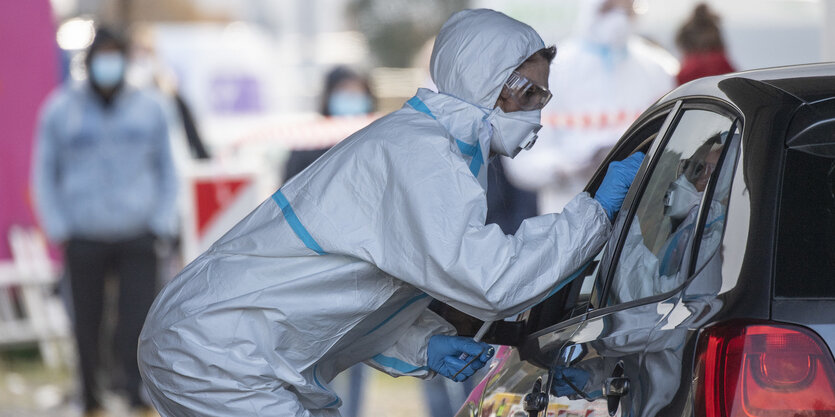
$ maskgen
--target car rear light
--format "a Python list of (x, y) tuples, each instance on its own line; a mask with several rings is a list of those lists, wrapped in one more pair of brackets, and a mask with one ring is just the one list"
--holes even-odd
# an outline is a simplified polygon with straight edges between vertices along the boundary
[(768, 322), (750, 323), (736, 322), (713, 326), (704, 330), (699, 338), (696, 367), (696, 404), (698, 415), (708, 417), (756, 417), (835, 416), (835, 363), (826, 345), (818, 335), (808, 329), (797, 326)]

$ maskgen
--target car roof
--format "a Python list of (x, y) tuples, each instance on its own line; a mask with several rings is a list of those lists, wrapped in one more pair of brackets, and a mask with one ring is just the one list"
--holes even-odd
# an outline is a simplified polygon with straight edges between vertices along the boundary
[(672, 91), (659, 101), (667, 101), (689, 96), (715, 96), (727, 99), (726, 95), (719, 89), (719, 83), (724, 80), (736, 78), (748, 79), (770, 85), (791, 95), (803, 102), (810, 103), (835, 97), (835, 63), (821, 63), (768, 68), (732, 73), (716, 76), (701, 78), (685, 84)]

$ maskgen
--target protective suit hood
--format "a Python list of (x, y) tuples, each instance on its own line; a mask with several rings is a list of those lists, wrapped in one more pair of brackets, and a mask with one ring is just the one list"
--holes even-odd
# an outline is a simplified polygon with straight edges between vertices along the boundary
[[(491, 147), (491, 138), (494, 134), (491, 117), (502, 87), (512, 72), (527, 59), (545, 46), (539, 35), (529, 26), (496, 11), (486, 9), (463, 10), (451, 16), (441, 29), (436, 39), (430, 61), (430, 73), (438, 89), (438, 94), (427, 90), (420, 90), (416, 96), (419, 102), (415, 108), (429, 115), (443, 125), (453, 138), (452, 148), (460, 152), (470, 166), (472, 173), (486, 191), (487, 186), (486, 167)], [(511, 154), (519, 144), (505, 145), (514, 149), (496, 152), (504, 154)]]
[(496, 11), (486, 9), (462, 10), (451, 16), (441, 29), (436, 39), (431, 57), (430, 66), (431, 76), (439, 91), (486, 109), (492, 109), (497, 101), (503, 85), (511, 73), (515, 69), (536, 52), (545, 47), (544, 42), (534, 29), (525, 24)]

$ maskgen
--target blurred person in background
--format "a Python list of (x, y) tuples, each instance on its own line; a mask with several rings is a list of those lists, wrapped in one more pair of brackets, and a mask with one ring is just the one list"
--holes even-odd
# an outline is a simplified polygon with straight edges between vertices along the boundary
[[(320, 115), (327, 117), (346, 117), (365, 116), (375, 111), (376, 99), (371, 90), (368, 79), (364, 76), (346, 66), (337, 66), (326, 74), (320, 109)], [(356, 364), (341, 374), (334, 381), (335, 389), (343, 400), (340, 412), (344, 417), (359, 417), (364, 393), (366, 370), (364, 364)], [(285, 166), (283, 179), (287, 181), (303, 170), (331, 148), (304, 150), (292, 150)]]
[(205, 160), (211, 158), (189, 105), (180, 92), (177, 76), (157, 55), (154, 45), (154, 31), (147, 25), (138, 25), (132, 30), (130, 60), (126, 75), (127, 82), (141, 89), (155, 89), (171, 102), (172, 113), (171, 118), (176, 126), (170, 126), (173, 139), (172, 147), (175, 153), (175, 159), (181, 167), (185, 165), (184, 160)]
[[(329, 117), (352, 117), (369, 115), (376, 110), (376, 98), (372, 92), (367, 78), (346, 66), (337, 66), (326, 74), (323, 92), (319, 111), (322, 116)], [(285, 182), (303, 170), (330, 149), (330, 147), (316, 149), (292, 150), (285, 164), (283, 178)]]
[(585, 0), (580, 3), (575, 34), (558, 45), (558, 52), (551, 69), (549, 81), (555, 97), (542, 111), (543, 126), (536, 147), (512, 160), (505, 158), (508, 177), (516, 185), (525, 189), (539, 191), (539, 210), (546, 213), (559, 211), (585, 184), (602, 159), (634, 120), (650, 105), (675, 86), (674, 76), (679, 68), (674, 57), (661, 48), (634, 34), (635, 16), (632, 0)]
[[(169, 134), (173, 158), (178, 172), (182, 177), (194, 171), (193, 166), (198, 161), (208, 161), (210, 156), (190, 106), (180, 92), (177, 74), (156, 54), (155, 41), (155, 33), (150, 25), (138, 24), (131, 29), (129, 60), (125, 75), (126, 84), (141, 90), (157, 92), (163, 103), (163, 108), (169, 121)], [(157, 246), (160, 272), (158, 277), (162, 286), (169, 281), (185, 266), (181, 251), (181, 240), (179, 234), (172, 239), (160, 241)]]
[[(78, 83), (69, 82), (53, 93), (42, 106), (37, 134), (33, 168), (34, 193), (39, 220), (49, 238), (62, 247), (71, 288), (75, 336), (78, 348), (85, 416), (104, 416), (99, 391), (104, 387), (99, 377), (102, 355), (113, 353), (123, 376), (122, 384), (131, 407), (140, 415), (152, 412), (143, 402), (140, 394), (141, 380), (136, 361), (137, 341), (144, 319), (156, 293), (158, 265), (155, 246), (158, 240), (172, 238), (177, 232), (176, 202), (177, 196), (177, 179), (170, 149), (167, 120), (159, 98), (150, 93), (127, 86), (124, 81), (127, 64), (127, 43), (112, 30), (98, 29), (85, 59), (89, 79)], [(101, 352), (103, 308), (113, 303), (105, 300), (105, 283), (112, 275), (118, 280), (117, 318), (112, 343), (115, 352)]]
[(737, 71), (727, 58), (720, 26), (720, 18), (704, 2), (695, 7), (691, 16), (682, 25), (677, 32), (675, 40), (677, 46), (683, 55), (681, 68), (677, 76), (677, 81), (680, 85), (698, 78)]

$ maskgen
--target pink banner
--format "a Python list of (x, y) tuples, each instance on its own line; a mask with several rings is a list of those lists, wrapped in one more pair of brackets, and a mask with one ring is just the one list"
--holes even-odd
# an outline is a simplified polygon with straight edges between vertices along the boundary
[(38, 110), (47, 95), (59, 82), (58, 52), (53, 21), (48, 0), (30, 0), (26, 1), (0, 1), (0, 147), (2, 155), (0, 159), (0, 245), (0, 259), (9, 259), (8, 230), (12, 224), (35, 225), (29, 190), (29, 178), (33, 139)]

